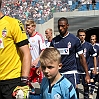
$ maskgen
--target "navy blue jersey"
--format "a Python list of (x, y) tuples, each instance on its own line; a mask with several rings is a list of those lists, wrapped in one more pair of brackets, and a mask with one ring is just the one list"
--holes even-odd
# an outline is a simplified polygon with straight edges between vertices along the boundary
[[(90, 60), (92, 59), (90, 58), (97, 55), (93, 48), (93, 47), (90, 43), (85, 41), (82, 45), (84, 57), (86, 58), (86, 61), (88, 66), (88, 70), (90, 70), (92, 63)], [(77, 70), (80, 72), (84, 72), (84, 69), (83, 69), (79, 60), (79, 56), (77, 59)]]
[(96, 53), (97, 53), (97, 58), (99, 55), (99, 45), (96, 44), (93, 46)]
[(74, 36), (74, 35), (69, 33), (67, 36), (63, 37), (62, 37), (59, 35), (54, 38), (53, 39), (50, 45), (51, 46), (57, 48), (60, 52), (62, 59), (62, 63), (63, 65), (61, 70), (59, 71), (62, 73), (69, 71), (76, 70), (77, 70), (76, 57), (76, 52), (79, 52), (77, 53), (82, 54), (83, 53), (82, 49), (81, 44), (78, 38)]
[[(96, 59), (97, 57), (97, 64), (98, 62), (99, 51), (99, 47), (96, 43), (94, 46), (93, 44), (93, 47), (95, 51), (97, 54)], [(95, 68), (94, 67), (93, 57), (91, 56), (90, 60), (91, 64), (91, 68)]]

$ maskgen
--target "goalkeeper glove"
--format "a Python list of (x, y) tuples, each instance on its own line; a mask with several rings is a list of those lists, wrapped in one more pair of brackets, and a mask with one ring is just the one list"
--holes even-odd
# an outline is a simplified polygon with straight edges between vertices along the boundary
[(23, 99), (27, 99), (29, 97), (29, 93), (30, 89), (28, 85), (28, 81), (29, 83), (28, 78), (29, 77), (21, 77), (20, 85), (15, 88), (12, 95), (15, 97), (17, 98), (15, 99), (19, 99), (19, 98)]
[(24, 86), (20, 87), (22, 86), (18, 86), (14, 89), (13, 94), (13, 96), (17, 98), (15, 99), (28, 99), (29, 97), (29, 93), (30, 89), (29, 91), (29, 86)]

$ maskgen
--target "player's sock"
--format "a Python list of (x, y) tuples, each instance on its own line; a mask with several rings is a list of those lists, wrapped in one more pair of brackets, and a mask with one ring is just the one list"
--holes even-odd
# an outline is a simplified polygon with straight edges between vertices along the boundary
[(79, 92), (77, 87), (76, 90), (77, 98), (79, 99)]

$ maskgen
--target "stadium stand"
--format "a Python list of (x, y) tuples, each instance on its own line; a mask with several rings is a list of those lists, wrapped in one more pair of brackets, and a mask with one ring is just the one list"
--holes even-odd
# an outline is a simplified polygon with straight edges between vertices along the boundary
[[(3, 3), (3, 7), (2, 11), (3, 11), (5, 15), (8, 15), (16, 18), (20, 20), (24, 23), (26, 19), (32, 19), (38, 24), (42, 24), (46, 22), (53, 17), (53, 13), (58, 12), (70, 12), (75, 10), (82, 11), (87, 11), (86, 5), (85, 1), (87, 0), (85, 0), (82, 4), (82, 1), (76, 0), (4, 0)], [(99, 1), (96, 2), (95, 10), (99, 10)], [(92, 5), (90, 2), (89, 9), (90, 10), (92, 10)]]

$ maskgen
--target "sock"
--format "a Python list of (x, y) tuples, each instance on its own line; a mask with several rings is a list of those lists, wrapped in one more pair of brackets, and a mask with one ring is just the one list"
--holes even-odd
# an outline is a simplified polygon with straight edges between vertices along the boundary
[(76, 90), (77, 98), (79, 99), (79, 92), (77, 87)]

